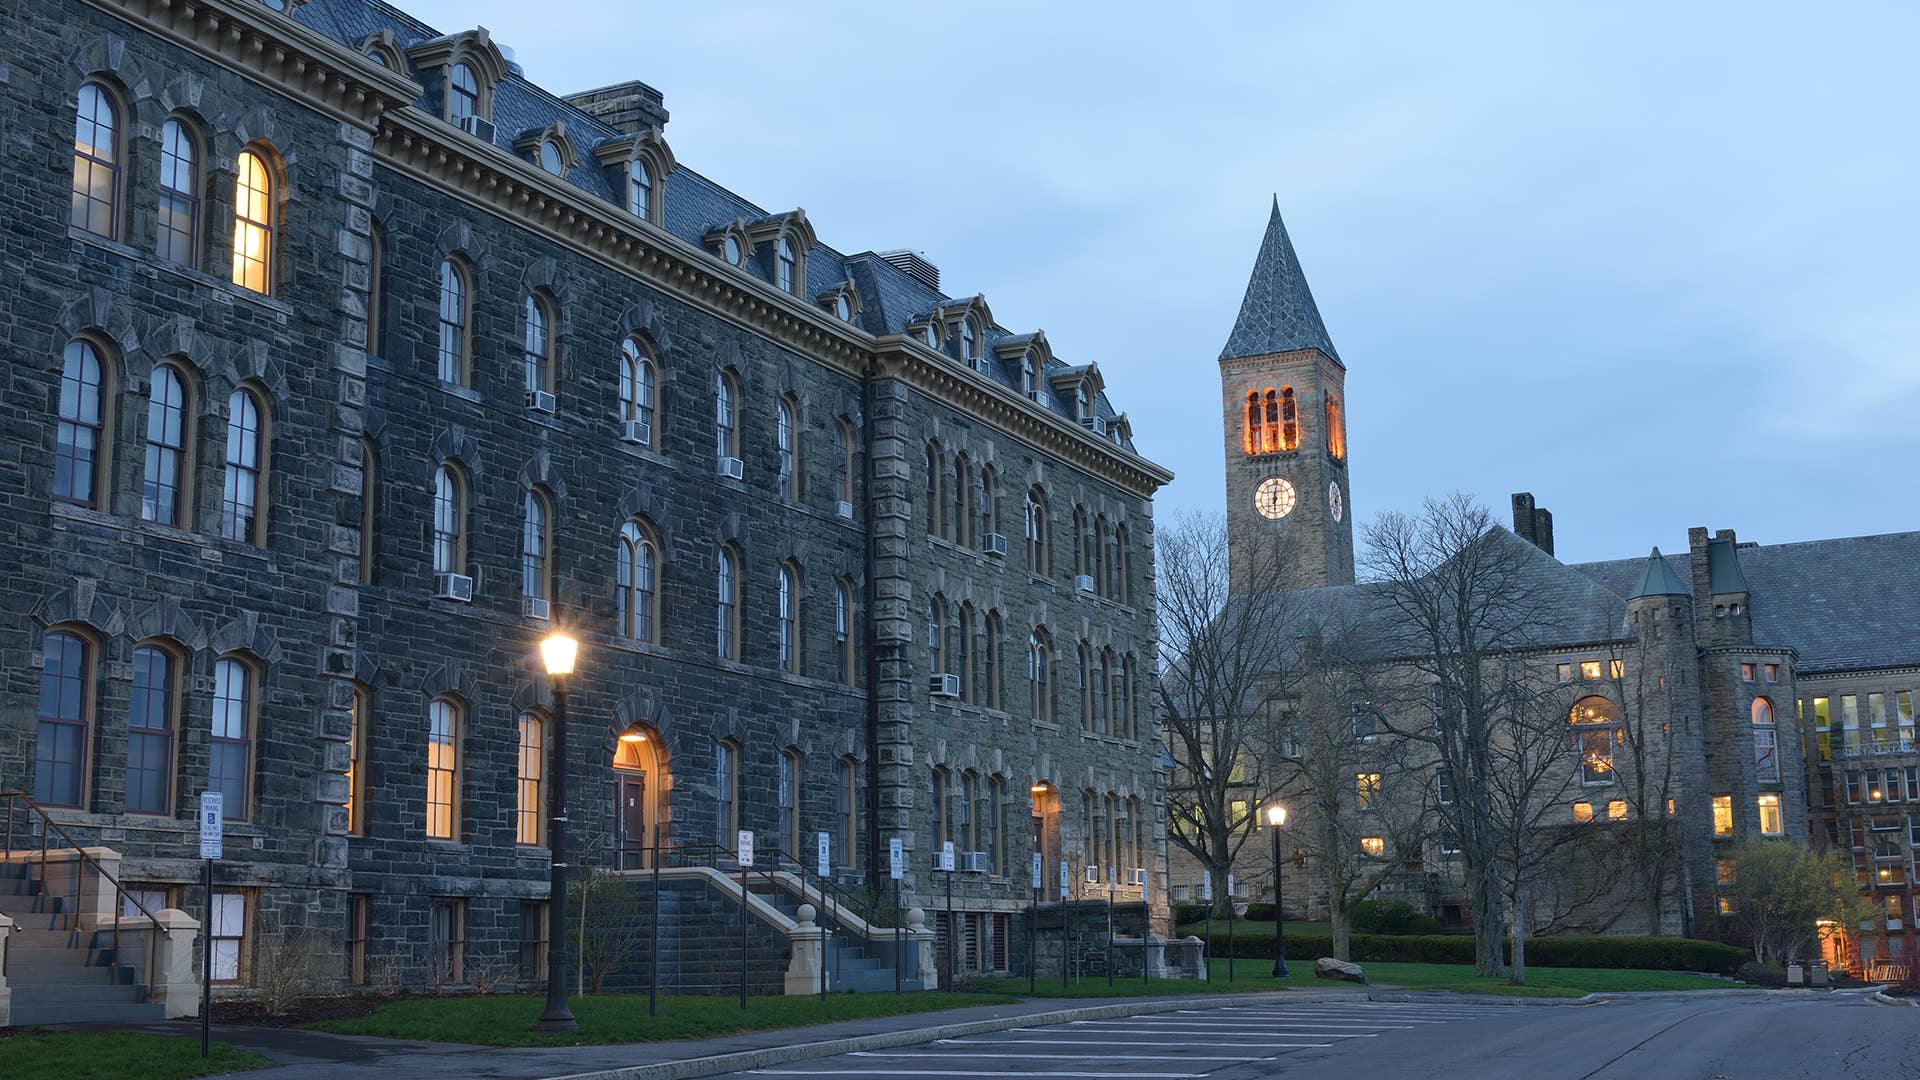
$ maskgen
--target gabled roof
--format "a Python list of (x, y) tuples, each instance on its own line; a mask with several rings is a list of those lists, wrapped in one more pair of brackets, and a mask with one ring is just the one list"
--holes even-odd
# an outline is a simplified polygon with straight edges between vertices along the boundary
[(1690, 590), (1674, 572), (1657, 547), (1653, 547), (1638, 583), (1627, 599), (1672, 595), (1691, 596)]
[(1337, 363), (1341, 362), (1328, 334), (1280, 214), (1276, 196), (1267, 229), (1233, 330), (1219, 358), (1223, 360), (1316, 349)]

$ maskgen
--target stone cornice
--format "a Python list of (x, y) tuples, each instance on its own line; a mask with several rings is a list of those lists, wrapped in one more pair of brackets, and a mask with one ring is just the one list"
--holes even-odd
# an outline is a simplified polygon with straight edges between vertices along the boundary
[(413, 102), (422, 90), (408, 77), (387, 69), (259, 3), (246, 0), (89, 0), (94, 6), (167, 39), (339, 119), (370, 129), (384, 111)]

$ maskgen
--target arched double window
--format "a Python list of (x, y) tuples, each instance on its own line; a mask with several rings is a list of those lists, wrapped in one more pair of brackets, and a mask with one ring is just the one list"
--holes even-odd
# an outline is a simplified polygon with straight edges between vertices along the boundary
[(432, 567), (435, 574), (463, 574), (466, 563), (466, 490), (465, 479), (458, 465), (446, 461), (437, 468), (434, 478), (432, 528)]
[(552, 577), (551, 554), (552, 549), (550, 496), (542, 487), (534, 487), (527, 490), (524, 500), (521, 552), (523, 596), (527, 601), (526, 613), (540, 619), (549, 617), (552, 594)]
[(741, 659), (741, 585), (739, 555), (731, 545), (724, 544), (718, 547), (716, 556), (717, 622), (716, 653), (722, 659), (737, 661)]
[(779, 662), (782, 672), (797, 675), (802, 673), (802, 645), (800, 611), (800, 575), (798, 565), (790, 561), (779, 565), (777, 591), (779, 639)]
[(143, 471), (141, 514), (144, 520), (170, 526), (182, 526), (185, 520), (185, 476), (192, 415), (185, 376), (176, 364), (164, 362), (155, 366), (150, 382)]
[(777, 285), (783, 291), (790, 293), (798, 293), (800, 280), (798, 253), (791, 237), (781, 236), (777, 250)]
[(171, 117), (163, 125), (160, 138), (161, 155), (156, 230), (156, 253), (161, 259), (188, 266), (198, 266), (198, 250), (200, 194), (198, 141), (190, 127), (180, 117)]
[(658, 644), (658, 593), (659, 547), (652, 533), (642, 523), (630, 521), (622, 526), (618, 540), (616, 574), (619, 633), (636, 641)]
[(131, 692), (129, 697), (126, 786), (126, 809), (131, 813), (172, 814), (173, 751), (178, 703), (178, 664), (173, 652), (150, 642), (134, 649)]
[(1030, 707), (1032, 720), (1051, 723), (1053, 719), (1053, 703), (1051, 681), (1051, 667), (1052, 661), (1050, 640), (1044, 629), (1035, 628), (1030, 635), (1028, 658), (1028, 670), (1030, 686)]
[(272, 292), (272, 268), (274, 255), (276, 204), (272, 167), (263, 151), (248, 148), (238, 155), (233, 242), (232, 283), (263, 295)]
[(538, 393), (553, 393), (554, 384), (553, 363), (554, 322), (552, 302), (539, 292), (528, 294), (524, 306), (523, 360), (524, 381), (530, 407), (539, 407)]
[(652, 354), (646, 343), (637, 338), (630, 337), (622, 341), (619, 369), (620, 417), (624, 425), (639, 425), (627, 427), (623, 434), (627, 440), (643, 446), (655, 446), (656, 405), (658, 389), (658, 371)]
[(243, 386), (229, 396), (220, 535), (224, 538), (260, 546), (264, 545), (264, 517), (262, 507), (266, 479), (265, 410), (260, 397), (252, 388)]
[(106, 403), (112, 399), (111, 372), (99, 350), (87, 339), (75, 339), (67, 344), (62, 360), (52, 492), (53, 498), (92, 507), (100, 506), (105, 477)]
[(120, 222), (120, 177), (122, 157), (122, 130), (118, 105), (112, 93), (100, 83), (88, 82), (80, 87), (77, 96), (70, 223), (81, 230), (111, 239), (117, 238)]
[(451, 257), (440, 262), (439, 274), (438, 332), (436, 353), (438, 378), (443, 383), (465, 387), (468, 378), (470, 291), (467, 273), (463, 266)]
[(83, 808), (87, 795), (88, 757), (94, 708), (92, 667), (94, 656), (90, 640), (73, 630), (55, 630), (44, 635), (39, 685), (34, 766), (34, 801), (45, 806)]
[(481, 95), (480, 83), (475, 71), (468, 63), (455, 64), (449, 75), (447, 101), (449, 119), (456, 123), (466, 117), (479, 115)]

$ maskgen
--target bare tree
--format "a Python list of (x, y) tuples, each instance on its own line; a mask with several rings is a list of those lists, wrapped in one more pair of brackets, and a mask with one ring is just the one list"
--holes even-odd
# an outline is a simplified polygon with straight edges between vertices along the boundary
[(1159, 699), (1166, 736), (1176, 768), (1168, 786), (1169, 838), (1205, 867), (1221, 914), (1231, 902), (1225, 880), (1243, 846), (1261, 831), (1257, 811), (1276, 794), (1281, 779), (1277, 760), (1269, 751), (1276, 745), (1275, 712), (1264, 704), (1291, 684), (1296, 605), (1280, 588), (1280, 559), (1262, 560), (1259, 578), (1247, 592), (1235, 593), (1231, 587), (1226, 524), (1223, 517), (1194, 514), (1158, 531), (1156, 562), (1160, 660)]
[[(1618, 786), (1629, 804), (1628, 854), (1643, 901), (1649, 934), (1660, 934), (1667, 882), (1676, 876), (1684, 850), (1674, 805), (1678, 730), (1684, 721), (1675, 705), (1674, 690), (1644, 662), (1631, 663), (1617, 649), (1609, 661), (1609, 678), (1621, 712), (1620, 757), (1625, 758), (1614, 769)], [(1687, 894), (1684, 872), (1679, 874), (1683, 897)]]
[(1387, 709), (1387, 726), (1397, 734), (1428, 746), (1452, 796), (1441, 814), (1461, 853), (1474, 924), (1477, 974), (1502, 975), (1502, 836), (1495, 817), (1498, 730), (1525, 682), (1511, 673), (1518, 652), (1534, 642), (1551, 616), (1528, 565), (1536, 558), (1527, 543), (1497, 529), (1491, 512), (1464, 493), (1441, 499), (1427, 499), (1420, 514), (1387, 512), (1365, 527), (1362, 568), (1374, 582), (1383, 651), (1398, 660), (1397, 707)]
[[(1480, 780), (1490, 813), (1486, 827), (1494, 836), (1496, 865), (1505, 892), (1512, 949), (1509, 983), (1525, 986), (1526, 940), (1534, 920), (1532, 889), (1541, 876), (1560, 869), (1554, 855), (1580, 841), (1579, 822), (1566, 822), (1570, 792), (1579, 787), (1579, 775), (1569, 743), (1569, 719), (1550, 683), (1522, 662), (1501, 662), (1503, 712), (1491, 726), (1485, 750), (1490, 772)], [(1607, 739), (1615, 738), (1613, 729), (1600, 733)]]

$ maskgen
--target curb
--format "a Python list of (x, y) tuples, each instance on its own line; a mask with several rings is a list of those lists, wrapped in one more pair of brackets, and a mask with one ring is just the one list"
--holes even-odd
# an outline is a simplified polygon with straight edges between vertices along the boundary
[(555, 1076), (550, 1080), (684, 1080), (866, 1050), (887, 1049), (1022, 1027), (1179, 1011), (1190, 1007), (1242, 1003), (1271, 1003), (1322, 1004), (1363, 998), (1369, 1001), (1457, 1001), (1485, 1004), (1567, 1005), (1579, 1003), (1587, 999), (1534, 999), (1456, 994), (1427, 996), (1400, 994), (1343, 992), (1308, 994), (1292, 991), (1188, 996), (1082, 1007), (846, 1037), (640, 1065)]

